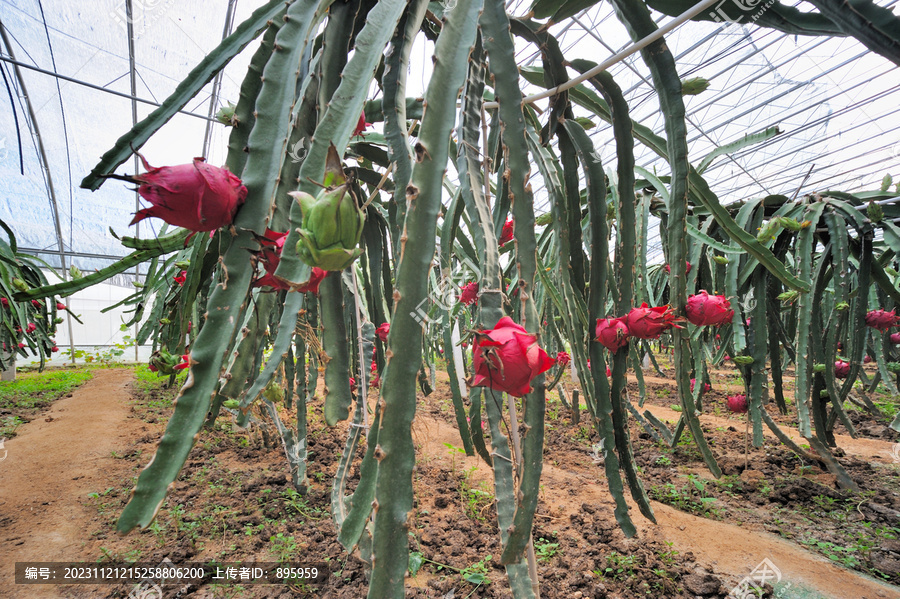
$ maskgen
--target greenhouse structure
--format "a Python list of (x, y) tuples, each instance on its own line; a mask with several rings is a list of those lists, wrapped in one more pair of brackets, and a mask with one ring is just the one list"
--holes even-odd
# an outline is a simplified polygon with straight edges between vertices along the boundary
[(0, 597), (200, 597), (827, 598), (900, 597), (900, 10), (895, 0), (206, 0), (0, 0), (0, 281)]

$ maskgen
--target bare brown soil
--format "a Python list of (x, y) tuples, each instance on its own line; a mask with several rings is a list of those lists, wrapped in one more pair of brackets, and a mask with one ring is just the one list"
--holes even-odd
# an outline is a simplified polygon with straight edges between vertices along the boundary
[[(534, 533), (544, 598), (723, 597), (766, 558), (781, 571), (784, 598), (900, 598), (900, 587), (877, 581), (863, 572), (900, 583), (900, 542), (892, 531), (900, 532), (898, 468), (891, 455), (895, 441), (879, 422), (865, 420), (864, 424), (888, 438), (853, 440), (838, 434), (842, 462), (864, 491), (857, 496), (838, 489), (832, 476), (801, 460), (772, 440), (750, 452), (750, 469), (743, 470), (743, 422), (721, 411), (724, 392), (716, 389), (706, 397), (701, 423), (726, 477), (715, 482), (691, 444), (680, 444), (673, 450), (656, 442), (636, 422), (630, 429), (643, 484), (653, 498), (656, 526), (631, 509), (639, 535), (627, 540), (616, 525), (596, 443), (600, 440), (583, 419), (577, 426), (555, 398), (549, 403), (543, 483)], [(143, 562), (271, 561), (288, 554), (291, 561), (325, 560), (331, 576), (312, 591), (276, 586), (205, 585), (199, 588), (165, 587), (165, 597), (311, 597), (357, 599), (366, 595), (365, 563), (341, 549), (330, 516), (330, 484), (346, 434), (346, 425), (328, 429), (321, 423), (320, 405), (313, 406), (310, 427), (310, 490), (302, 497), (289, 485), (282, 449), (255, 433), (233, 432), (227, 418), (200, 438), (152, 528), (123, 538), (115, 534), (115, 523), (140, 468), (149, 461), (169, 414), (172, 390), (132, 398), (130, 370), (97, 370), (93, 380), (20, 429), (17, 438), (7, 442), (8, 458), (0, 464), (0, 598), (66, 597), (73, 598), (127, 597), (133, 589), (123, 586), (28, 586), (11, 584), (15, 561), (96, 561), (102, 559), (138, 559)], [(436, 392), (421, 401), (413, 431), (418, 453), (414, 482), (416, 500), (411, 549), (426, 560), (416, 576), (408, 579), (408, 597), (510, 597), (503, 570), (495, 561), (500, 552), (490, 470), (479, 458), (462, 455), (446, 383), (439, 376)], [(679, 416), (663, 390), (672, 388), (670, 379), (649, 380), (647, 408), (661, 419), (674, 422)], [(472, 572), (486, 575), (490, 583), (473, 584)], [(355, 465), (351, 487), (359, 477)]]

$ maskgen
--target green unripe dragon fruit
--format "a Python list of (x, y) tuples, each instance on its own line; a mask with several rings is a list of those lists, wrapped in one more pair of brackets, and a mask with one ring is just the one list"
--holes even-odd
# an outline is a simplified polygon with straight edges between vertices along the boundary
[(697, 95), (708, 89), (710, 85), (710, 81), (702, 77), (693, 77), (682, 81), (682, 95)]
[(794, 232), (797, 232), (801, 230), (801, 223), (795, 219), (788, 217), (780, 216), (778, 219), (779, 224), (784, 228)]
[(324, 187), (316, 197), (304, 192), (289, 192), (301, 205), (302, 223), (298, 231), (300, 238), (296, 248), (300, 258), (309, 265), (328, 271), (340, 271), (348, 267), (363, 251), (357, 246), (361, 237), (366, 215), (359, 207), (356, 196), (346, 178), (336, 149), (333, 145), (329, 148), (326, 164)]
[(761, 227), (757, 236), (757, 241), (760, 243), (764, 243), (770, 239), (774, 240), (782, 227), (781, 222), (777, 219), (772, 219)]
[(740, 365), (749, 365), (753, 363), (754, 359), (750, 356), (735, 356), (733, 359), (734, 363)]
[(227, 126), (237, 126), (238, 121), (235, 115), (235, 105), (230, 102), (226, 105), (220, 107), (216, 114), (216, 119), (221, 123)]
[(867, 215), (870, 221), (874, 223), (878, 223), (882, 221), (883, 217), (883, 210), (881, 206), (873, 201), (868, 204), (867, 209)]

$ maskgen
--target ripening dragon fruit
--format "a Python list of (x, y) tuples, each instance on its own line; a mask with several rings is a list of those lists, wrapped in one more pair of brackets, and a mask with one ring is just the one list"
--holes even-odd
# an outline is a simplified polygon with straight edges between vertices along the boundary
[(520, 397), (530, 392), (532, 379), (551, 368), (555, 363), (539, 345), (536, 335), (529, 333), (520, 325), (507, 316), (503, 316), (493, 329), (478, 332), (475, 336), (473, 346), (473, 364), (474, 376), (468, 381), (471, 387), (486, 387)]
[(842, 360), (839, 360), (834, 363), (834, 374), (836, 378), (840, 379), (844, 379), (849, 376), (851, 367), (850, 363)]
[(174, 166), (152, 167), (142, 155), (138, 154), (147, 172), (131, 176), (108, 175), (110, 177), (139, 184), (138, 192), (141, 197), (150, 203), (151, 207), (139, 210), (131, 221), (131, 225), (149, 217), (156, 217), (172, 225), (182, 227), (192, 231), (213, 231), (231, 224), (238, 208), (246, 198), (248, 191), (239, 178), (226, 169), (206, 164), (204, 158), (195, 158), (192, 163)]
[(687, 320), (698, 326), (704, 326), (708, 325), (719, 326), (730, 323), (734, 315), (734, 310), (730, 308), (730, 302), (722, 295), (710, 295), (704, 289), (698, 294), (688, 297), (686, 308)]
[(726, 404), (729, 410), (734, 413), (746, 413), (748, 410), (748, 404), (746, 396), (743, 394), (739, 394), (727, 397)]
[(628, 344), (629, 338), (629, 329), (626, 324), (624, 317), (609, 319), (597, 319), (595, 334), (595, 339), (610, 351), (614, 353)]
[(502, 246), (509, 242), (513, 240), (514, 234), (514, 224), (512, 219), (508, 219), (505, 223), (502, 228), (500, 237), (498, 240), (498, 245)]
[(663, 332), (673, 327), (682, 328), (678, 326), (679, 319), (669, 305), (654, 307), (649, 307), (647, 303), (643, 303), (640, 307), (631, 309), (624, 319), (629, 334), (634, 337), (642, 339), (658, 339)]
[(468, 283), (461, 288), (461, 293), (459, 299), (460, 302), (465, 305), (470, 305), (476, 302), (477, 300), (479, 289), (479, 283), (474, 281)]
[(865, 320), (867, 326), (874, 328), (882, 332), (886, 332), (890, 328), (900, 325), (900, 316), (896, 315), (894, 310), (888, 312), (880, 309), (867, 312)]

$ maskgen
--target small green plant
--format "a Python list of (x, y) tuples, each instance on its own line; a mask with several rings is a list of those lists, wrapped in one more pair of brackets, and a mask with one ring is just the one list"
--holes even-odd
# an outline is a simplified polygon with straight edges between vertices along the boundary
[(722, 476), (718, 481), (715, 481), (716, 486), (725, 493), (736, 498), (743, 488), (740, 478), (736, 475)]
[(707, 517), (719, 518), (720, 512), (713, 507), (717, 499), (708, 495), (705, 481), (694, 475), (688, 475), (688, 484), (678, 488), (673, 482), (651, 487), (648, 492), (650, 497), (683, 511)]
[(485, 483), (480, 483), (477, 487), (472, 484), (472, 474), (476, 471), (476, 467), (475, 466), (463, 472), (463, 477), (459, 486), (461, 500), (463, 504), (465, 513), (470, 519), (475, 520), (485, 521), (484, 511), (493, 504), (494, 500), (493, 494), (485, 488)]
[(296, 555), (298, 547), (294, 536), (285, 536), (284, 533), (278, 533), (270, 537), (270, 550), (272, 554), (278, 562), (288, 562), (292, 557)]
[(601, 573), (603, 576), (617, 580), (625, 580), (633, 576), (635, 567), (637, 564), (637, 558), (633, 555), (625, 556), (613, 550), (606, 558), (607, 565)]
[(15, 436), (17, 430), (24, 422), (19, 416), (5, 416), (0, 419), (0, 437), (9, 438)]
[(657, 554), (661, 562), (667, 567), (671, 567), (675, 565), (679, 551), (672, 549), (674, 542), (666, 541), (665, 543), (669, 549), (662, 551), (658, 551)]
[(672, 463), (671, 459), (667, 456), (660, 456), (655, 462), (656, 465), (667, 467), (671, 465)]
[(114, 487), (110, 487), (105, 490), (97, 492), (92, 492), (87, 495), (89, 498), (96, 499), (102, 496), (106, 496), (114, 491)]
[(295, 512), (296, 514), (312, 520), (318, 520), (322, 518), (321, 510), (310, 506), (306, 497), (302, 495), (295, 489), (291, 487), (282, 491), (280, 496), (286, 507), (289, 512)]
[(549, 563), (552, 558), (556, 555), (559, 549), (559, 543), (554, 543), (544, 538), (541, 538), (534, 542), (534, 548), (537, 559), (543, 563)]
[[(409, 570), (411, 575), (415, 575), (421, 567), (422, 563), (426, 562), (435, 565), (437, 571), (448, 570), (456, 572), (461, 576), (463, 580), (471, 584), (476, 585), (476, 589), (482, 585), (490, 584), (490, 579), (488, 577), (488, 567), (487, 562), (492, 561), (492, 555), (488, 554), (482, 559), (466, 567), (461, 569), (426, 558), (419, 552), (410, 552), (410, 565)], [(472, 596), (470, 592), (466, 597)]]
[(443, 443), (447, 447), (451, 457), (451, 469), (456, 472), (456, 459), (457, 455), (462, 454), (464, 457), (465, 453), (464, 448), (458, 447), (450, 443)]
[(479, 586), (483, 584), (489, 584), (490, 580), (487, 575), (488, 573), (488, 569), (487, 562), (492, 559), (492, 555), (488, 554), (481, 560), (460, 570), (460, 574), (464, 580), (472, 584)]
[(823, 541), (811, 538), (802, 541), (803, 544), (821, 553), (826, 557), (848, 568), (854, 569), (860, 567), (860, 560), (857, 556), (857, 549), (854, 547), (848, 547), (840, 546), (828, 541)]

